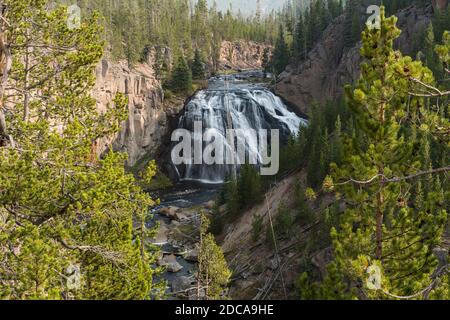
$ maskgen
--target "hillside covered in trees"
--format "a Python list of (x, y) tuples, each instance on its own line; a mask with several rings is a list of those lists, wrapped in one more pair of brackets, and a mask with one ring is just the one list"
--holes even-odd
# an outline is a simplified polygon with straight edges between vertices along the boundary
[[(254, 13), (245, 15), (230, 9), (221, 12), (214, 3), (203, 0), (81, 0), (77, 2), (81, 9), (80, 26), (70, 27), (69, 1), (23, 0), (0, 0), (0, 300), (152, 300), (174, 298), (197, 300), (243, 299), (366, 300), (449, 299), (450, 199), (450, 5), (445, 1), (382, 1), (350, 0), (288, 0), (279, 11), (263, 12), (258, 4)], [(190, 120), (207, 120), (232, 130), (234, 116), (250, 133), (252, 121), (262, 128), (278, 125), (288, 133), (293, 123), (300, 123), (286, 138), (279, 153), (280, 171), (274, 176), (262, 176), (257, 165), (234, 166), (221, 186), (199, 186), (189, 181), (170, 181), (149, 155), (140, 160), (140, 167), (126, 168), (127, 152), (116, 152), (109, 140), (122, 133), (126, 121), (134, 126), (145, 109), (146, 126), (168, 121), (161, 115), (177, 102), (181, 113), (159, 127), (194, 126)], [(263, 70), (239, 72), (219, 69), (223, 41), (244, 43), (239, 49), (257, 47)], [(114, 91), (105, 85), (102, 90), (112, 97), (100, 111), (93, 93), (97, 76), (108, 77), (121, 82)], [(333, 91), (321, 91), (334, 72), (344, 66), (352, 70), (352, 77), (332, 78)], [(367, 6), (376, 4), (380, 10), (378, 24), (368, 23)], [(322, 99), (315, 99), (301, 79), (317, 87)], [(172, 145), (159, 136), (158, 147), (170, 155)], [(416, 34), (407, 22), (410, 17), (422, 27)], [(135, 78), (120, 77), (139, 65)], [(330, 61), (327, 73), (316, 67)], [(314, 72), (318, 83), (304, 76)], [(152, 96), (145, 86), (151, 77)], [(329, 40), (338, 32), (341, 42)], [(125, 134), (135, 135), (128, 125)], [(98, 151), (100, 140), (107, 148)], [(401, 24), (407, 37), (402, 38)]]
[[(415, 34), (410, 57), (398, 50), (400, 31), (396, 26), (399, 21), (396, 17), (381, 16), (381, 29), (369, 29), (364, 25), (368, 15), (354, 13), (367, 8), (364, 1), (350, 1), (344, 6), (337, 6), (341, 14), (324, 26), (327, 32), (344, 29), (344, 37), (353, 33), (353, 29), (359, 30), (344, 46), (344, 53), (358, 54), (357, 61), (361, 61), (357, 79), (343, 88), (343, 95), (325, 96), (326, 103), (312, 103), (305, 107), (309, 116), (309, 127), (292, 139), (281, 153), (281, 171), (276, 180), (259, 177), (257, 172), (245, 170), (241, 176), (223, 189), (218, 201), (229, 208), (226, 214), (220, 215), (218, 234), (225, 238), (224, 246), (231, 257), (240, 252), (237, 264), (245, 265), (252, 261), (254, 266), (245, 271), (246, 278), (237, 282), (235, 295), (241, 298), (242, 290), (255, 296), (271, 296), (271, 291), (255, 292), (253, 288), (240, 286), (254, 282), (257, 288), (270, 286), (273, 297), (293, 297), (305, 299), (448, 299), (448, 253), (449, 229), (447, 213), (449, 209), (449, 96), (447, 51), (449, 22), (449, 8), (432, 8), (430, 1), (398, 3), (385, 9), (401, 16), (413, 16), (419, 9), (431, 12), (421, 33)], [(307, 27), (290, 30), (288, 26), (305, 25), (303, 21), (319, 17), (313, 6), (296, 16), (297, 22), (282, 25), (274, 52), (272, 69), (279, 75), (276, 90), (286, 81), (291, 91), (295, 90), (294, 77), (302, 77), (302, 70), (313, 64), (324, 42), (331, 43), (327, 35), (321, 33), (309, 40), (311, 44), (296, 52), (296, 39), (310, 37)], [(260, 283), (261, 276), (249, 277), (250, 273), (265, 264), (264, 255), (282, 261), (273, 272), (270, 267), (263, 272), (272, 282)], [(366, 287), (368, 267), (382, 275), (375, 291)], [(302, 275), (294, 280), (287, 266), (295, 265)], [(284, 77), (285, 67), (293, 70), (299, 64), (299, 71), (294, 71), (288, 81)], [(267, 190), (265, 198), (243, 190), (262, 190)], [(298, 86), (296, 95), (305, 94), (304, 88)], [(243, 238), (251, 243), (243, 248), (240, 244)], [(279, 255), (274, 248), (284, 248)], [(316, 1), (317, 9), (324, 2)], [(339, 53), (330, 59), (340, 59)], [(279, 279), (283, 273), (286, 280)], [(232, 230), (230, 235), (223, 230)]]

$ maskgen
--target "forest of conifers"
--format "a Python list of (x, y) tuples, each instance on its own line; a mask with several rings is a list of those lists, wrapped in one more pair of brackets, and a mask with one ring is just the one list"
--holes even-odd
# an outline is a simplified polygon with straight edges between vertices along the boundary
[[(281, 171), (276, 177), (261, 177), (252, 166), (244, 166), (238, 176), (229, 178), (217, 195), (212, 216), (208, 218), (200, 211), (197, 285), (207, 287), (204, 299), (225, 299), (234, 275), (216, 238), (244, 212), (264, 202), (266, 193), (276, 180), (300, 173), (305, 178), (296, 184), (294, 206), (280, 206), (270, 229), (256, 216), (252, 225), (252, 239), (256, 243), (263, 238), (267, 247), (292, 236), (298, 226), (319, 225), (303, 252), (308, 257), (319, 249), (332, 248), (334, 257), (326, 266), (325, 277), (316, 271), (308, 260), (296, 271), (291, 297), (302, 299), (450, 299), (450, 283), (448, 254), (450, 195), (450, 7), (436, 11), (423, 33), (413, 35), (413, 51), (404, 56), (394, 44), (400, 34), (395, 13), (412, 5), (420, 7), (430, 5), (431, 1), (390, 1), (382, 7), (379, 28), (370, 28), (360, 10), (370, 4), (381, 5), (381, 1), (349, 0), (290, 0), (279, 10), (245, 15), (230, 9), (224, 13), (204, 0), (79, 0), (83, 20), (79, 28), (67, 28), (67, 1), (27, 0), (2, 0), (0, 4), (0, 203), (0, 298), (13, 300), (42, 299), (167, 299), (166, 284), (160, 276), (164, 271), (157, 263), (161, 250), (147, 239), (156, 237), (158, 225), (149, 226), (150, 210), (160, 202), (143, 189), (160, 172), (153, 161), (138, 173), (124, 165), (127, 155), (109, 148), (99, 155), (94, 149), (98, 143), (118, 134), (129, 115), (127, 94), (118, 92), (106, 112), (98, 112), (92, 90), (95, 84), (95, 69), (101, 59), (126, 62), (130, 68), (146, 60), (149, 49), (165, 47), (171, 51), (173, 65), (164, 65), (164, 57), (157, 57), (154, 68), (167, 96), (172, 92), (186, 100), (193, 92), (192, 80), (206, 80), (207, 76), (224, 72), (218, 68), (222, 41), (246, 40), (274, 47), (264, 53), (263, 70), (274, 75), (269, 85), (276, 85), (284, 72), (310, 60), (311, 51), (338, 17), (344, 17), (345, 49), (358, 47), (362, 58), (361, 73), (356, 82), (347, 84), (341, 97), (330, 97), (327, 103), (310, 105), (307, 126), (289, 140), (280, 153)], [(366, 288), (367, 269), (382, 273), (382, 279), (371, 291)]]

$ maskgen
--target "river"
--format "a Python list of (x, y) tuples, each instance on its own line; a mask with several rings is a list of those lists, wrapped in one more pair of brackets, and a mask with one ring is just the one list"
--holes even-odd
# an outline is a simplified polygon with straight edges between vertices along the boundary
[[(179, 165), (171, 164), (179, 180), (174, 187), (157, 195), (162, 204), (152, 210), (153, 217), (148, 226), (160, 225), (158, 236), (152, 242), (161, 247), (162, 254), (158, 264), (168, 267), (161, 277), (168, 282), (167, 293), (171, 299), (196, 299), (196, 292), (195, 288), (196, 246), (198, 240), (199, 212), (202, 210), (212, 215), (212, 203), (220, 186), (231, 172), (239, 172), (240, 165), (214, 164), (185, 164)], [(178, 127), (192, 133), (192, 146), (199, 142), (203, 152), (206, 146), (202, 139), (203, 134), (209, 130), (215, 130), (222, 139), (222, 144), (225, 151), (231, 148), (226, 136), (227, 129), (241, 129), (244, 133), (261, 130), (279, 129), (281, 142), (287, 141), (288, 137), (297, 134), (301, 127), (308, 122), (290, 111), (280, 98), (273, 94), (268, 88), (269, 77), (261, 71), (248, 71), (230, 75), (224, 75), (211, 78), (207, 89), (198, 91), (186, 104), (183, 113), (180, 118)], [(262, 137), (246, 135), (245, 150), (249, 158), (254, 157), (257, 166), (261, 165), (261, 151), (258, 146)], [(195, 133), (195, 122), (201, 122), (201, 134)]]

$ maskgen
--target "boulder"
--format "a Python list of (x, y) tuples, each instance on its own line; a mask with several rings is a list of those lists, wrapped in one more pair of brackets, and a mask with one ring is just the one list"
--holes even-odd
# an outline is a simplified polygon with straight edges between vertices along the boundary
[(209, 210), (210, 210), (214, 209), (215, 205), (215, 201), (211, 200), (212, 201), (208, 201), (205, 205), (205, 208)]
[(168, 238), (169, 230), (165, 223), (161, 223), (160, 227), (158, 228), (158, 232), (155, 238), (150, 241), (155, 244), (162, 245), (168, 242)]
[(172, 273), (176, 273), (182, 270), (183, 268), (184, 267), (180, 264), (179, 264), (175, 255), (171, 254), (172, 255), (167, 255), (162, 258), (159, 262), (159, 265), (162, 266), (166, 267), (167, 271)]
[(177, 207), (164, 207), (158, 212), (162, 215), (165, 216), (170, 219), (173, 220), (178, 220), (176, 219), (175, 218), (176, 214), (180, 209)]
[(199, 253), (197, 248), (189, 251), (185, 254), (184, 259), (189, 262), (198, 262), (198, 259)]
[(181, 276), (174, 279), (171, 286), (172, 286), (172, 292), (176, 293), (180, 293), (189, 289), (193, 286), (193, 282), (192, 282), (191, 278), (185, 276)]

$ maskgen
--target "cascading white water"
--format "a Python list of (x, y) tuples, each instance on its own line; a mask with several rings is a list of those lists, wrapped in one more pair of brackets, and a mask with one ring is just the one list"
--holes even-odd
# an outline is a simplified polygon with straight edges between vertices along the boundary
[[(258, 146), (258, 136), (250, 134), (254, 130), (267, 129), (279, 129), (281, 141), (286, 141), (289, 136), (298, 134), (300, 127), (306, 125), (307, 121), (299, 117), (294, 113), (289, 111), (282, 100), (264, 87), (241, 82), (245, 76), (241, 75), (214, 78), (210, 80), (209, 89), (200, 91), (186, 104), (184, 115), (180, 118), (179, 127), (193, 132), (192, 137), (192, 146), (203, 140), (202, 134), (195, 134), (194, 125), (195, 121), (201, 121), (203, 133), (207, 130), (213, 129), (223, 137), (224, 150), (233, 149), (227, 141), (226, 136), (228, 126), (227, 111), (230, 115), (233, 129), (241, 129), (244, 134), (249, 133), (246, 137), (245, 147), (249, 158), (254, 157), (260, 163), (261, 156)], [(188, 164), (175, 167), (180, 180), (195, 181), (206, 183), (222, 183), (230, 172), (237, 168), (224, 164), (215, 164), (211, 165), (203, 164)], [(203, 148), (207, 147), (204, 142)]]

